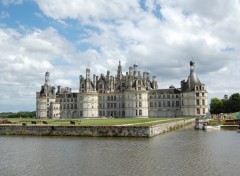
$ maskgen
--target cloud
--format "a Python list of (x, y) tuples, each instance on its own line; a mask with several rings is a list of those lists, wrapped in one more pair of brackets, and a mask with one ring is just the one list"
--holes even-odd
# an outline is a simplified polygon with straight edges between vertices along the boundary
[[(124, 72), (128, 71), (128, 67), (137, 62), (141, 71), (150, 71), (152, 75), (156, 75), (159, 83), (159, 88), (166, 88), (172, 85), (179, 88), (181, 79), (186, 79), (189, 73), (189, 62), (192, 58), (196, 63), (196, 71), (201, 82), (205, 83), (211, 97), (221, 97), (226, 93), (235, 93), (240, 85), (237, 81), (239, 73), (237, 66), (239, 58), (240, 32), (237, 25), (240, 23), (239, 0), (222, 0), (197, 2), (189, 0), (148, 0), (144, 1), (132, 0), (114, 0), (110, 1), (102, 0), (95, 1), (79, 0), (71, 0), (67, 1), (59, 0), (52, 1), (46, 0), (35, 0), (41, 12), (36, 12), (32, 15), (51, 21), (46, 28), (40, 29), (30, 25), (21, 27), (21, 31), (4, 26), (0, 28), (0, 57), (2, 64), (0, 68), (3, 76), (0, 80), (1, 84), (5, 85), (4, 89), (9, 88), (18, 99), (25, 96), (23, 89), (30, 91), (29, 104), (35, 102), (34, 92), (40, 89), (46, 71), (51, 71), (52, 84), (72, 87), (74, 90), (78, 90), (78, 78), (79, 74), (85, 75), (85, 69), (90, 68), (92, 73), (100, 74), (110, 70), (111, 74), (115, 75), (119, 60), (121, 60)], [(75, 28), (74, 40), (68, 39), (63, 34), (70, 33)], [(10, 93), (0, 95), (4, 100), (14, 98)], [(27, 1), (5, 1), (4, 5), (10, 5), (16, 2), (23, 4)], [(57, 22), (59, 27), (51, 27), (53, 21)]]
[[(4, 28), (0, 30), (0, 49), (1, 47), (0, 58), (1, 62), (0, 69), (1, 76), (0, 81), (1, 86), (0, 89), (0, 104), (6, 104), (7, 102), (24, 99), (32, 108), (35, 104), (35, 92), (39, 90), (42, 83), (43, 85), (44, 75), (45, 71), (50, 71), (58, 73), (58, 68), (54, 68), (53, 64), (57, 59), (60, 63), (61, 60), (66, 60), (66, 62), (70, 62), (72, 46), (62, 37), (58, 34), (56, 30), (52, 28), (48, 28), (44, 30), (36, 29), (32, 29), (30, 33), (29, 30), (26, 34), (22, 34), (17, 31), (13, 29)], [(56, 78), (62, 78), (67, 75), (60, 74), (56, 74)]]

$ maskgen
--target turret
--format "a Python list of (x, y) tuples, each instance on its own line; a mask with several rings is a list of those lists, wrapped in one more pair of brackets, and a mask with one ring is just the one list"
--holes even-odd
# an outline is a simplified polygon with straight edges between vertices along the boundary
[(117, 74), (117, 80), (121, 80), (122, 78), (122, 68), (120, 60), (119, 62)]
[(89, 80), (90, 78), (90, 69), (87, 68), (86, 71), (86, 80)]
[(93, 86), (94, 90), (96, 90), (96, 74), (93, 74), (93, 84), (94, 88)]
[(45, 83), (46, 85), (50, 85), (50, 74), (51, 73), (47, 72), (45, 74)]
[(129, 76), (133, 76), (133, 68), (131, 67), (129, 67)]
[(136, 64), (134, 64), (134, 78), (136, 78), (138, 73), (138, 65)]

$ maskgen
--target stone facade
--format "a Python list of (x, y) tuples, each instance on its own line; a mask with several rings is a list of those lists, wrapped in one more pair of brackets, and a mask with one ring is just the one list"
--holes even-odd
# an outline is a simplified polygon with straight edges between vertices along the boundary
[(91, 78), (90, 69), (86, 69), (86, 76), (80, 75), (79, 80), (79, 92), (73, 93), (69, 87), (61, 88), (59, 85), (56, 92), (54, 87), (50, 85), (50, 74), (48, 71), (45, 75), (45, 84), (41, 87), (41, 91), (36, 93), (36, 117), (41, 118), (87, 118), (110, 117), (168, 117), (191, 116), (204, 116), (208, 111), (208, 98), (204, 83), (203, 85), (195, 74), (195, 63), (191, 61), (190, 64), (190, 74), (187, 80), (181, 81), (181, 88), (176, 88), (172, 85), (167, 89), (158, 89), (158, 86), (155, 75), (150, 79), (148, 71), (141, 74), (136, 63), (133, 67), (129, 67), (129, 71), (124, 75), (122, 71), (122, 67), (120, 61), (119, 63), (116, 76), (111, 75), (108, 70), (106, 75), (102, 74), (99, 76), (93, 75), (92, 80)]

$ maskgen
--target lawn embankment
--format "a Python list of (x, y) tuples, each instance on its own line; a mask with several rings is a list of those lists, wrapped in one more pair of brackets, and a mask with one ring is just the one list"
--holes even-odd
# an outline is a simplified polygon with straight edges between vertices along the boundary
[[(182, 120), (186, 120), (191, 119), (188, 117), (184, 117), (180, 118), (109, 118), (89, 119), (43, 119), (23, 118), (8, 118), (7, 120), (11, 123), (9, 124), (23, 125), (21, 124), (29, 125), (41, 125), (62, 126), (111, 126), (151, 126), (166, 123), (178, 121)], [(4, 119), (0, 119), (1, 120), (5, 120), (7, 119), (5, 117)], [(36, 124), (33, 124), (33, 122), (36, 122)], [(74, 124), (72, 123), (70, 122), (74, 122)]]

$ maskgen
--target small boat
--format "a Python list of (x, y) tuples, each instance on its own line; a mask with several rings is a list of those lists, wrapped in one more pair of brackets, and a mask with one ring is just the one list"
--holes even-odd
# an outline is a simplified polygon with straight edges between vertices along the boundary
[(221, 128), (221, 126), (208, 126), (208, 129), (216, 130), (220, 130)]

